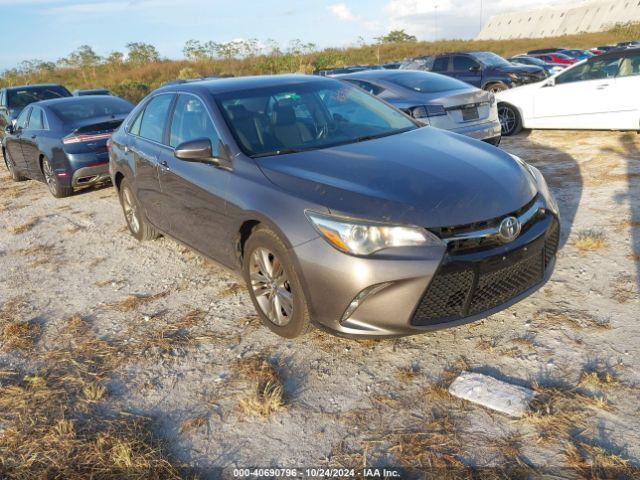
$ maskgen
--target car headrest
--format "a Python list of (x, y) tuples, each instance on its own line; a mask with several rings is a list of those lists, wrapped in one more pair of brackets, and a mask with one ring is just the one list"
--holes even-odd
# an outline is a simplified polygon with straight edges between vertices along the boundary
[(296, 117), (294, 108), (290, 105), (277, 104), (274, 109), (271, 116), (271, 121), (273, 125), (282, 126), (291, 125), (296, 123)]
[(227, 108), (230, 118), (233, 120), (239, 120), (246, 119), (250, 117), (250, 113), (249, 112), (244, 105), (232, 105)]

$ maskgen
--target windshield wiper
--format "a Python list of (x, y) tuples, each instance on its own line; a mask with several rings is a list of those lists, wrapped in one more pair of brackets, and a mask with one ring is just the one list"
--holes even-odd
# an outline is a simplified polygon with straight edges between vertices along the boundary
[(299, 153), (307, 150), (309, 149), (307, 149), (286, 148), (258, 154), (252, 156), (252, 158), (258, 158), (270, 156), (275, 156), (295, 153)]
[(414, 127), (410, 127), (403, 129), (397, 130), (376, 134), (368, 135), (356, 138), (354, 141), (356, 143), (377, 139), (398, 134), (404, 133), (410, 131), (414, 129)]

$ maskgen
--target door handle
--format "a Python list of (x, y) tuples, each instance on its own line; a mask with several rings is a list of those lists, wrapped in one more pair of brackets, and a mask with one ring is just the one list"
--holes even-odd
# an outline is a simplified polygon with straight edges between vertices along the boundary
[(159, 167), (163, 174), (170, 172), (170, 168), (168, 162), (165, 160), (162, 161), (158, 163)]

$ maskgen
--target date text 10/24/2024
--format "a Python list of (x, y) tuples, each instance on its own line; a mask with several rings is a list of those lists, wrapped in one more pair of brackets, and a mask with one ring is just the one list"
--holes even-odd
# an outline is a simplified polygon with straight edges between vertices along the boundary
[(343, 468), (338, 469), (324, 468), (303, 468), (299, 469), (295, 468), (238, 468), (233, 470), (233, 476), (236, 478), (249, 478), (253, 479), (272, 478), (292, 479), (297, 478), (314, 478), (357, 479), (392, 478), (400, 478), (400, 472), (397, 470), (382, 468), (347, 469)]

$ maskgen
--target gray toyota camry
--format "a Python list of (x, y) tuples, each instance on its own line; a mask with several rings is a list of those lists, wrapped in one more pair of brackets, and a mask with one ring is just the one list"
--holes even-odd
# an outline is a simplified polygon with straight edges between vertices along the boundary
[(110, 141), (110, 173), (118, 191), (128, 227), (137, 240), (147, 240), (165, 234), (244, 276), (255, 307), (265, 325), (282, 337), (297, 337), (317, 325), (337, 334), (376, 337), (408, 335), (478, 320), (516, 303), (543, 285), (553, 270), (559, 235), (558, 209), (540, 172), (520, 159), (483, 142), (445, 131), (422, 126), (405, 114), (361, 90), (338, 80), (294, 75), (236, 78), (173, 84), (153, 92), (135, 108)]

